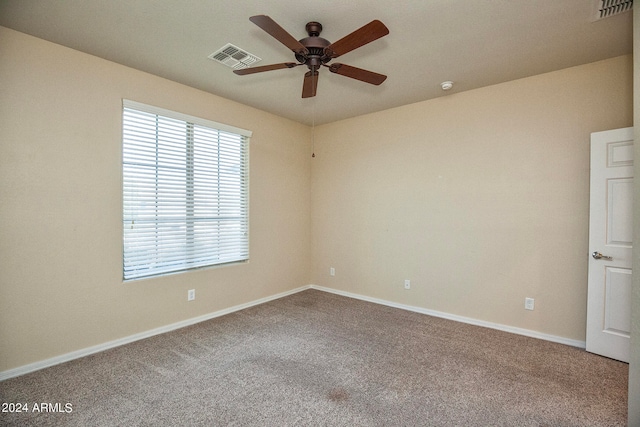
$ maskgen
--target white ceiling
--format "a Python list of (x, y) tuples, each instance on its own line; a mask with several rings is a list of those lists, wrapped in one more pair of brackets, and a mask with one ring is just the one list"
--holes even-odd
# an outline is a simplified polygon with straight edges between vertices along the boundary
[[(26, 33), (175, 81), (307, 124), (320, 124), (551, 71), (632, 53), (632, 13), (626, 13), (591, 23), (593, 0), (417, 0), (393, 2), (388, 0), (278, 0), (271, 3), (257, 0), (0, 0), (0, 25)], [(302, 83), (306, 66), (243, 76), (234, 75), (231, 69), (206, 57), (227, 43), (232, 43), (261, 58), (257, 65), (295, 61), (290, 50), (249, 21), (249, 16), (267, 14), (297, 39), (306, 38), (305, 23), (318, 20), (324, 27), (321, 36), (332, 43), (374, 19), (380, 19), (390, 30), (389, 35), (340, 57), (339, 62), (387, 75), (388, 79), (378, 87), (328, 72), (326, 68), (321, 69), (317, 97), (301, 99)], [(456, 82), (452, 91), (443, 92), (439, 84), (447, 79)]]

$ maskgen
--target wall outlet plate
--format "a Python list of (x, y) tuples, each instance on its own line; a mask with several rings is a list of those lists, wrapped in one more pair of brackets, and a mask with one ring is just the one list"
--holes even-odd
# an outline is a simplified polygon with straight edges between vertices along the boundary
[(409, 279), (405, 279), (404, 282), (404, 289), (408, 289), (407, 290), (411, 288), (411, 284)]
[(534, 299), (532, 298), (525, 298), (525, 309), (530, 310), (534, 310)]
[(195, 289), (191, 289), (193, 290), (188, 290), (188, 296), (187, 300), (190, 301), (194, 300), (195, 298)]

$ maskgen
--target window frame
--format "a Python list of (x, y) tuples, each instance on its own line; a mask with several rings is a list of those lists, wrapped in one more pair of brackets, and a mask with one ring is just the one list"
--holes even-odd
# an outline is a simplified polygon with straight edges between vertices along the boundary
[[(129, 100), (123, 98), (121, 117), (122, 138), (121, 142), (122, 156), (121, 172), (123, 244), (122, 261), (122, 275), (125, 282), (158, 276), (181, 273), (191, 270), (249, 262), (249, 146), (252, 132), (247, 130), (197, 117)], [(147, 188), (138, 191), (136, 185), (143, 187), (143, 178), (130, 178), (134, 173), (146, 168), (147, 177), (154, 176), (157, 183), (161, 172), (157, 152), (162, 149), (161, 132), (155, 135), (155, 172), (149, 172), (150, 167), (131, 159), (132, 148), (143, 151), (127, 132), (131, 131), (132, 117), (127, 118), (128, 113), (155, 116), (156, 125), (163, 119), (173, 121), (184, 128), (179, 135), (184, 138), (184, 164), (178, 168), (180, 178), (176, 178), (184, 195), (176, 199), (184, 208), (172, 208), (171, 223), (184, 229), (184, 237), (170, 237), (171, 242), (183, 242), (176, 252), (164, 250), (159, 232), (168, 217), (155, 213), (155, 220), (150, 220), (147, 212), (146, 227), (155, 227), (155, 237), (149, 238), (145, 243), (155, 242), (155, 249), (142, 250), (140, 243), (137, 249), (140, 253), (152, 253), (156, 255), (139, 255), (148, 262), (133, 263), (136, 248), (131, 249), (134, 235), (143, 231), (128, 232), (127, 227), (134, 230), (137, 212), (142, 212), (142, 195), (132, 196), (133, 193), (155, 194), (155, 212), (158, 212), (166, 194), (156, 185), (151, 191)], [(206, 157), (196, 154), (195, 146), (204, 145), (194, 131), (204, 136), (205, 142), (216, 141), (219, 153), (224, 142), (226, 150), (230, 137), (233, 144), (239, 144), (237, 151), (237, 172), (220, 173), (226, 158), (208, 153)], [(221, 237), (220, 231), (225, 223), (222, 214), (203, 216), (195, 213), (207, 211), (203, 205), (216, 204), (218, 212), (222, 209), (238, 209), (239, 215), (235, 221), (227, 214), (227, 219), (231, 218), (232, 237)], [(208, 187), (206, 203), (202, 203), (202, 196), (195, 197), (194, 193), (200, 184), (194, 184), (194, 179), (201, 179), (194, 169), (199, 167), (202, 176), (209, 175), (202, 159), (213, 163), (217, 178), (206, 177), (202, 188)], [(221, 192), (230, 188), (220, 178), (232, 178), (238, 180), (231, 187), (240, 186), (232, 197), (238, 202), (227, 202)], [(212, 243), (204, 243), (204, 251), (215, 250), (215, 255), (208, 252), (200, 258), (196, 241), (199, 236)], [(230, 243), (238, 246), (237, 253), (223, 251), (221, 243)], [(207, 225), (217, 227), (217, 237), (211, 239), (212, 229), (206, 230)], [(205, 228), (205, 234), (193, 231), (197, 224)], [(217, 187), (217, 197), (210, 195), (212, 183)], [(183, 210), (184, 218), (176, 218), (175, 210)], [(173, 261), (157, 262), (163, 258), (162, 253)], [(148, 163), (153, 156), (148, 154), (144, 158)], [(228, 258), (220, 260), (220, 256), (230, 254)], [(207, 139), (207, 134), (218, 136)], [(214, 256), (218, 257), (218, 262), (211, 260)], [(193, 261), (203, 257), (205, 261)], [(146, 147), (154, 145), (146, 142)], [(224, 151), (236, 155), (234, 151)], [(170, 183), (174, 184), (172, 177)]]

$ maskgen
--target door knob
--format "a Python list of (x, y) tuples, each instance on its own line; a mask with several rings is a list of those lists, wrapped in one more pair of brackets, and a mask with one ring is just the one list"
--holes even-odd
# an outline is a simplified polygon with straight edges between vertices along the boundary
[(611, 261), (613, 258), (609, 256), (606, 256), (597, 251), (592, 253), (592, 257), (597, 260), (602, 259)]

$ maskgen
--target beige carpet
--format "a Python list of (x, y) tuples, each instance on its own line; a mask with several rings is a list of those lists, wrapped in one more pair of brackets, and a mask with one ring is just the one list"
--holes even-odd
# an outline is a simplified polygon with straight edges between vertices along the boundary
[(310, 289), (279, 300), (0, 383), (0, 401), (28, 403), (53, 403), (44, 407), (61, 410), (71, 403), (72, 412), (53, 413), (33, 412), (16, 414), (0, 413), (0, 425), (129, 426), (168, 426), (191, 425), (222, 426), (621, 426), (626, 424), (628, 365), (587, 353), (580, 349), (359, 301)]

